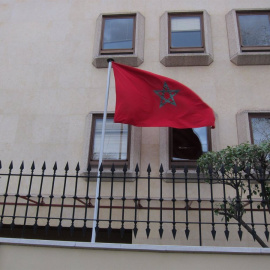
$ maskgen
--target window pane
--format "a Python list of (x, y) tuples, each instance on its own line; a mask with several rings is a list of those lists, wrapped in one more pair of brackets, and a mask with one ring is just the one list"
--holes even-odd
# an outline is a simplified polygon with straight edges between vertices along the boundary
[(252, 116), (251, 121), (253, 136), (253, 142), (254, 144), (258, 144), (266, 140), (270, 140), (270, 116), (269, 118), (265, 118), (261, 117), (259, 118), (253, 117)]
[(198, 137), (200, 141), (202, 148), (203, 153), (205, 153), (209, 151), (208, 146), (207, 129), (207, 127), (203, 127), (201, 128), (194, 128), (193, 130), (194, 132)]
[(134, 18), (105, 18), (104, 25), (104, 31), (102, 49), (132, 49), (133, 47), (133, 36), (134, 22)]
[[(114, 123), (113, 119), (107, 119), (106, 126), (104, 146), (103, 159), (106, 160), (127, 160), (128, 133), (128, 125), (118, 123)], [(102, 127), (102, 123), (103, 119), (96, 119), (95, 128), (94, 138), (93, 155), (93, 160), (99, 160), (99, 155), (101, 139)]]
[(199, 16), (196, 16), (192, 17), (172, 17), (171, 20), (171, 48), (190, 47), (202, 47), (201, 30), (201, 25), (200, 18)]
[(270, 27), (269, 16), (267, 15), (239, 15), (240, 32), (242, 41), (242, 46), (270, 46)]
[(179, 160), (195, 160), (199, 158), (202, 154), (208, 151), (207, 127), (201, 127), (203, 128), (185, 129), (173, 129), (173, 153), (172, 160), (176, 161)]

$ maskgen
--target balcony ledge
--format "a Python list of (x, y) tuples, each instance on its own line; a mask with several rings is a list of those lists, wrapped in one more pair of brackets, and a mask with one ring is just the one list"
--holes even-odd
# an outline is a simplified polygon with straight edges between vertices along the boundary
[(232, 254), (251, 254), (270, 255), (270, 249), (265, 248), (243, 247), (218, 247), (204, 246), (200, 247), (196, 246), (187, 246), (165, 245), (156, 245), (134, 244), (119, 244), (97, 243), (74, 242), (66, 241), (37, 240), (28, 239), (10, 238), (0, 238), (0, 244), (11, 245), (37, 246), (50, 247), (76, 248), (90, 249), (103, 250), (121, 250), (138, 251), (161, 252), (171, 252), (175, 253), (179, 252), (184, 253), (214, 253), (225, 254), (223, 253)]

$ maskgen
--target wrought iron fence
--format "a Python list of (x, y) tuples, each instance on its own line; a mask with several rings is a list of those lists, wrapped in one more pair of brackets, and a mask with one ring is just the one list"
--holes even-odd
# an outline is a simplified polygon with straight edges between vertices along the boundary
[[(97, 207), (98, 211), (95, 228), (97, 236), (106, 230), (109, 240), (116, 231), (120, 239), (125, 237), (127, 233), (132, 231), (134, 239), (129, 241), (147, 243), (147, 239), (155, 239), (170, 240), (172, 244), (183, 245), (189, 244), (196, 245), (206, 245), (214, 240), (225, 243), (237, 235), (239, 240), (250, 237), (265, 248), (270, 235), (268, 229), (270, 217), (269, 197), (270, 191), (268, 185), (269, 173), (263, 172), (256, 176), (248, 168), (244, 171), (239, 171), (237, 167), (231, 168), (230, 173), (222, 168), (214, 173), (210, 167), (208, 171), (201, 172), (199, 168), (189, 172), (187, 168), (177, 171), (173, 167), (170, 172), (164, 172), (162, 164), (158, 173), (154, 177), (149, 164), (146, 172), (140, 174), (138, 165), (131, 176), (126, 166), (117, 174), (114, 166), (105, 172), (100, 166), (100, 187), (97, 196)], [(92, 170), (90, 164), (85, 172), (81, 172), (79, 162), (74, 171), (70, 173), (68, 162), (65, 167), (63, 173), (59, 173), (56, 162), (51, 170), (47, 170), (45, 162), (38, 174), (34, 162), (27, 173), (22, 162), (19, 170), (15, 172), (12, 161), (6, 170), (0, 165), (0, 236), (7, 236), (1, 232), (8, 228), (10, 232), (19, 230), (22, 238), (30, 227), (33, 233), (41, 229), (47, 234), (52, 230), (57, 230), (59, 235), (68, 229), (71, 236), (76, 232), (81, 231), (82, 238), (88, 237), (84, 241), (90, 241), (89, 234), (92, 230), (97, 173)]]

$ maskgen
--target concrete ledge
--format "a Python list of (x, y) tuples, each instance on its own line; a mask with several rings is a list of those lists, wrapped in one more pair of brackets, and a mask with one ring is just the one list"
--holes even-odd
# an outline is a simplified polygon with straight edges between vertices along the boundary
[(0, 238), (0, 247), (2, 244), (13, 245), (40, 246), (47, 247), (58, 247), (73, 248), (94, 249), (101, 250), (99, 249), (108, 250), (114, 250), (137, 251), (162, 252), (170, 252), (193, 253), (212, 253), (247, 254), (253, 254), (270, 255), (270, 248), (256, 248), (234, 247), (209, 247), (205, 246), (201, 247), (193, 246), (185, 246), (163, 245), (153, 245), (131, 244), (118, 244), (96, 243), (75, 242), (63, 241), (35, 240), (29, 239), (5, 238)]
[(95, 244), (87, 243), (46, 241), (15, 239), (6, 239), (0, 239), (0, 269), (36, 269), (43, 270), (54, 269), (63, 270), (86, 269), (97, 269), (128, 270), (149, 269), (162, 270), (166, 269), (175, 270), (179, 269), (192, 270), (196, 269), (207, 270), (217, 267), (220, 270), (237, 269), (236, 268), (248, 270), (261, 269), (265, 269), (270, 263), (270, 249), (254, 248), (232, 248), (214, 247), (166, 246), (114, 244), (105, 244), (99, 243)]
[(143, 62), (143, 58), (141, 58), (137, 56), (132, 54), (133, 55), (99, 55), (94, 57), (92, 63), (95, 67), (100, 68), (107, 68), (108, 66), (108, 64), (107, 59), (112, 58), (113, 58), (115, 62), (122, 64), (131, 66), (136, 67), (140, 66)]
[(175, 54), (168, 54), (163, 57), (160, 61), (163, 65), (167, 67), (186, 66), (206, 66), (210, 65), (213, 61), (213, 57), (209, 54), (203, 53), (185, 53), (181, 54), (177, 53)]
[(232, 62), (236, 65), (240, 66), (245, 65), (269, 65), (270, 63), (270, 52), (244, 52), (239, 52), (234, 56), (230, 58), (231, 62)]

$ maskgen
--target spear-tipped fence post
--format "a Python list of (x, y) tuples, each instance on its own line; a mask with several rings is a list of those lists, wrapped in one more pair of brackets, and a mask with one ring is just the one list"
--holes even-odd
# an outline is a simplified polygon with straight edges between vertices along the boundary
[(34, 233), (36, 233), (38, 225), (37, 223), (38, 221), (39, 210), (41, 198), (42, 198), (42, 192), (44, 177), (45, 172), (46, 168), (46, 165), (45, 160), (42, 167), (42, 171), (41, 180), (40, 187), (38, 196), (38, 200), (36, 212), (35, 223), (33, 227), (34, 231)]
[[(214, 240), (215, 240), (216, 234), (215, 226), (214, 213), (214, 206), (213, 189), (213, 170), (212, 166), (210, 167), (209, 168), (210, 191), (211, 200), (210, 198), (211, 208), (211, 212), (212, 224), (212, 228), (211, 232), (213, 239)], [(198, 169), (199, 171), (199, 166)]]
[(56, 175), (57, 168), (57, 164), (55, 161), (53, 168), (53, 177), (52, 181), (51, 192), (49, 197), (50, 199), (48, 212), (47, 223), (45, 227), (46, 234), (47, 234), (50, 226), (50, 219), (52, 203), (54, 196), (54, 190)]
[(185, 187), (185, 206), (186, 220), (185, 225), (186, 223), (185, 236), (186, 234), (186, 239), (190, 238), (189, 237), (190, 232), (189, 227), (189, 207), (188, 190), (188, 184), (187, 180), (188, 176), (188, 169), (186, 165), (184, 168)]
[(173, 197), (172, 195), (173, 211), (173, 219), (172, 223), (173, 227), (172, 232), (173, 237), (175, 240), (177, 230), (176, 230), (175, 213), (175, 200), (176, 202), (175, 195), (175, 176), (176, 170), (174, 166), (172, 168), (172, 183), (173, 181), (172, 189)]
[(134, 233), (134, 237), (136, 238), (138, 230), (137, 225), (137, 216), (138, 200), (138, 182), (139, 168), (138, 164), (136, 164), (135, 173), (136, 174), (135, 177), (135, 196), (134, 200), (135, 204), (134, 223), (134, 227), (133, 231)]
[(87, 185), (86, 189), (85, 204), (84, 220), (84, 224), (82, 229), (83, 235), (84, 236), (85, 236), (87, 228), (86, 221), (87, 223), (87, 214), (89, 199), (89, 186), (90, 180), (91, 166), (89, 162), (87, 169)]
[(71, 236), (73, 236), (74, 231), (74, 227), (75, 213), (77, 197), (77, 193), (78, 181), (78, 177), (80, 169), (79, 162), (78, 162), (75, 171), (76, 169), (75, 184), (75, 189), (73, 199), (73, 210), (71, 222), (70, 231)]
[[(3, 204), (1, 217), (0, 224), (0, 231), (2, 227), (3, 226), (3, 222), (4, 214), (5, 210), (6, 202), (8, 195), (9, 186), (10, 182), (10, 178), (12, 174), (13, 164), (12, 160), (9, 166), (9, 171), (7, 180), (6, 189), (4, 195), (4, 200)], [(2, 164), (1, 165), (2, 167)]]
[(226, 171), (224, 166), (223, 164), (221, 170), (222, 176), (223, 192), (223, 202), (224, 208), (225, 224), (225, 229), (224, 233), (227, 240), (228, 241), (229, 236), (228, 223), (228, 219), (227, 204), (228, 200), (227, 202), (226, 191), (226, 182), (225, 175)]
[(160, 205), (160, 223), (159, 221), (160, 225), (159, 232), (160, 238), (162, 238), (164, 230), (163, 229), (163, 189), (162, 191), (163, 185), (163, 173), (164, 171), (163, 166), (161, 163), (159, 171), (160, 179), (160, 199), (159, 197)]
[(31, 167), (31, 173), (29, 186), (28, 191), (28, 193), (26, 197), (27, 198), (27, 202), (24, 216), (24, 221), (22, 233), (22, 237), (24, 237), (24, 233), (27, 220), (28, 209), (29, 207), (29, 203), (31, 196), (31, 191), (33, 178), (35, 167), (34, 160)]
[(150, 226), (150, 204), (151, 200), (150, 185), (151, 176), (150, 178), (151, 171), (151, 167), (149, 163), (147, 170), (148, 175), (147, 180), (148, 178), (148, 188), (147, 205), (147, 225), (146, 232), (147, 238), (149, 238), (150, 232), (151, 231)]
[(15, 225), (16, 212), (18, 200), (18, 198), (21, 196), (19, 195), (21, 183), (23, 171), (24, 169), (24, 162), (22, 161), (20, 168), (19, 180), (18, 182), (17, 191), (15, 197), (16, 197), (15, 200), (14, 210), (12, 218), (11, 229), (12, 230), (13, 230)]
[(115, 168), (114, 164), (112, 164), (111, 169), (111, 187), (110, 196), (109, 201), (110, 199), (109, 215), (108, 227), (107, 232), (108, 230), (108, 238), (110, 238), (112, 230), (112, 225), (111, 227), (112, 221), (112, 207), (114, 198), (113, 195), (114, 180), (114, 176)]
[(62, 199), (61, 201), (61, 205), (59, 221), (58, 230), (58, 235), (62, 234), (61, 233), (62, 225), (63, 216), (63, 212), (64, 202), (66, 197), (65, 193), (66, 195), (66, 187), (67, 177), (69, 169), (69, 166), (67, 161), (65, 168), (65, 175), (64, 179), (63, 190), (61, 198)]

